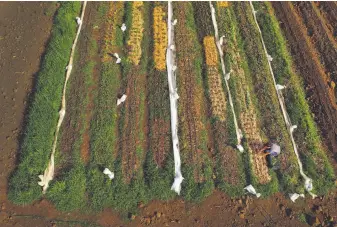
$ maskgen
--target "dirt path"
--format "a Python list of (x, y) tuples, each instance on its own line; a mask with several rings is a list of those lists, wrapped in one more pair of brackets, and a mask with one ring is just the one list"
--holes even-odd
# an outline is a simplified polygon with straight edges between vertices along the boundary
[(337, 116), (336, 101), (334, 97), (331, 93), (331, 89), (327, 81), (327, 77), (320, 63), (314, 48), (307, 37), (306, 30), (300, 22), (299, 18), (293, 11), (288, 3), (273, 3), (277, 18), (281, 23), (281, 27), (288, 41), (291, 52), (293, 56), (296, 68), (303, 77), (306, 89), (307, 97), (311, 110), (314, 114), (314, 118), (320, 129), (325, 143), (331, 152), (328, 153), (337, 161)]

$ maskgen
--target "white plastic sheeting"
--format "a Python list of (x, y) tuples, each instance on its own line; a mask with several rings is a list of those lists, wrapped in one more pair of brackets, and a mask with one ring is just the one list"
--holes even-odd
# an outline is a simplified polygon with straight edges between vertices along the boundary
[(77, 33), (74, 41), (72, 46), (70, 58), (68, 65), (66, 69), (67, 70), (66, 75), (63, 91), (61, 106), (61, 110), (59, 112), (59, 117), (56, 129), (54, 136), (54, 138), (50, 160), (46, 169), (45, 170), (43, 175), (39, 175), (40, 181), (38, 184), (43, 187), (43, 194), (45, 194), (47, 189), (49, 186), (49, 182), (53, 179), (54, 175), (54, 157), (57, 144), (57, 141), (60, 127), (63, 121), (66, 111), (66, 87), (72, 70), (73, 58), (76, 46), (81, 29), (83, 23), (82, 23), (84, 16), (86, 6), (86, 2), (85, 0), (82, 7), (81, 18), (76, 18), (76, 20), (79, 26), (78, 27)]
[(304, 198), (305, 197), (304, 194), (292, 193), (294, 194), (289, 194), (290, 199), (293, 203), (294, 202), (300, 197)]
[(243, 189), (247, 190), (249, 193), (256, 195), (257, 199), (258, 198), (262, 195), (261, 194), (256, 192), (255, 188), (251, 185), (249, 185)]
[(82, 22), (82, 21), (80, 17), (76, 17), (76, 21), (79, 26)]
[(118, 107), (121, 103), (125, 102), (125, 101), (127, 97), (127, 95), (123, 94), (121, 98), (119, 99), (117, 99), (117, 105)]
[(125, 31), (127, 27), (126, 26), (124, 22), (121, 27), (121, 30), (124, 32)]
[(110, 179), (110, 180), (114, 179), (114, 172), (112, 172), (107, 168), (106, 167), (103, 171), (103, 173), (109, 177)]
[(119, 57), (118, 53), (114, 53), (113, 55), (116, 59), (116, 64), (119, 64), (121, 62), (121, 58)]
[(272, 68), (271, 63), (270, 63), (272, 59), (270, 55), (267, 52), (267, 51), (263, 38), (262, 33), (256, 18), (256, 12), (253, 5), (251, 1), (250, 0), (250, 5), (253, 12), (254, 19), (257, 26), (266, 56), (268, 60), (268, 64), (270, 72), (272, 76), (274, 84), (283, 115), (293, 146), (294, 151), (296, 155), (298, 164), (300, 169), (300, 173), (302, 177), (303, 177), (305, 182), (304, 186), (307, 192), (314, 198), (317, 196), (311, 192), (313, 188), (312, 181), (312, 179), (307, 176), (303, 171), (303, 167), (298, 153), (297, 146), (294, 139), (293, 134), (293, 130), (298, 126), (292, 125), (292, 124), (288, 115), (286, 109), (283, 96), (281, 92), (281, 87), (277, 85)]
[(172, 19), (173, 15), (172, 2), (168, 0), (168, 17), (167, 21), (168, 29), (168, 46), (166, 55), (167, 71), (168, 81), (169, 87), (170, 103), (171, 123), (172, 139), (174, 156), (175, 168), (175, 177), (174, 182), (170, 190), (174, 190), (176, 193), (180, 194), (181, 188), (181, 184), (184, 178), (182, 177), (181, 168), (181, 164), (179, 144), (178, 133), (178, 118), (177, 101), (179, 97), (177, 93), (176, 81), (175, 68), (176, 70), (175, 61), (174, 30), (174, 25), (173, 27), (174, 22)]
[(245, 151), (244, 150), (241, 144), (241, 139), (242, 139), (239, 127), (238, 128), (237, 118), (235, 112), (231, 94), (228, 83), (229, 77), (230, 79), (230, 74), (226, 74), (225, 66), (224, 64), (223, 57), (223, 53), (221, 45), (222, 42), (223, 44), (223, 37), (221, 41), (219, 38), (218, 29), (216, 18), (215, 9), (213, 6), (211, 1), (209, 2), (212, 16), (212, 20), (215, 33), (216, 44), (220, 57), (221, 66), (223, 75), (225, 79), (226, 89), (227, 87), (228, 93), (228, 97), (231, 108), (231, 110), (233, 114), (235, 128), (236, 132), (237, 142), (237, 147), (241, 153), (242, 152)]

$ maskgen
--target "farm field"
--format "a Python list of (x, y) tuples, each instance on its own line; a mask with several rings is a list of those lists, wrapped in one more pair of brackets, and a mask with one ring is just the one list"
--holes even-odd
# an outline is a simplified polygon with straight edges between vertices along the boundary
[[(1, 121), (2, 160), (0, 225), (39, 225), (73, 226), (147, 225), (162, 226), (220, 225), (225, 222), (229, 225), (300, 225), (308, 224), (335, 225), (335, 209), (337, 157), (337, 45), (336, 30), (337, 6), (335, 2), (78, 2), (60, 2), (40, 5), (43, 9), (34, 13), (22, 3), (0, 3), (0, 16), (2, 7), (20, 12), (19, 16), (34, 21), (34, 15), (49, 21), (33, 45), (38, 51), (28, 58), (26, 49), (15, 53), (16, 46), (0, 47), (6, 59), (23, 59), (24, 63), (12, 64), (10, 60), (1, 64), (1, 103), (3, 107)], [(9, 43), (12, 38), (26, 48), (27, 44), (19, 37), (35, 35), (28, 31), (10, 36), (9, 28), (5, 27), (0, 34), (0, 42)], [(267, 143), (277, 143), (282, 153), (272, 159), (270, 167), (262, 151)], [(25, 26), (4, 12), (4, 20), (16, 22), (20, 28)], [(300, 195), (294, 204), (290, 199), (291, 195)], [(17, 77), (21, 75), (26, 78), (23, 85)], [(13, 80), (6, 81), (6, 76), (14, 74)], [(246, 191), (247, 186), (253, 187), (256, 192)], [(317, 212), (319, 206), (325, 207)]]

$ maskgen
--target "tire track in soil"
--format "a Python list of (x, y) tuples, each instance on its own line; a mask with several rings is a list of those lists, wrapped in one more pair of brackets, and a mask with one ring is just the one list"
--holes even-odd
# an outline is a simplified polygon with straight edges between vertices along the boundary
[(311, 3), (314, 5), (318, 8), (321, 13), (323, 21), (329, 30), (331, 35), (331, 37), (332, 35), (337, 42), (337, 3), (335, 2), (327, 2), (323, 1), (321, 2), (317, 2)]
[[(324, 142), (330, 150), (329, 155), (333, 157), (337, 161), (337, 114), (336, 101), (327, 82), (327, 76), (321, 66), (312, 45), (309, 41), (305, 30), (301, 24), (300, 19), (293, 11), (289, 3), (285, 3), (273, 2), (272, 4), (281, 27), (286, 37), (298, 72), (303, 78), (307, 96), (307, 100), (314, 115), (314, 118), (320, 129), (322, 136)], [(336, 161), (334, 164), (336, 171)]]

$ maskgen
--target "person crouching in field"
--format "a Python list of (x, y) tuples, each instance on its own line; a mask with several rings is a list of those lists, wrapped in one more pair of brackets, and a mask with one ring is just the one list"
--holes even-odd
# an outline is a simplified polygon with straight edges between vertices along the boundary
[(268, 167), (271, 168), (273, 167), (272, 161), (272, 157), (277, 157), (280, 153), (280, 146), (275, 143), (271, 143), (263, 147), (260, 151), (261, 155), (265, 157), (266, 157)]

